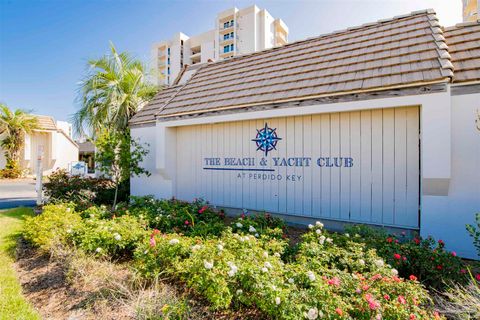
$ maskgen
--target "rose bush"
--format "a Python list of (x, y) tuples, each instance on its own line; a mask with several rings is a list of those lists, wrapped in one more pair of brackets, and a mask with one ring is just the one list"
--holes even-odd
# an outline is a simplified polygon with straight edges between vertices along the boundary
[[(136, 251), (135, 260), (138, 270), (147, 277), (166, 274), (183, 282), (207, 299), (215, 309), (224, 309), (236, 304), (255, 306), (269, 316), (279, 319), (297, 319), (305, 317), (312, 319), (323, 317), (334, 319), (366, 319), (377, 318), (394, 319), (433, 318), (437, 316), (429, 309), (430, 301), (426, 291), (416, 279), (404, 280), (397, 276), (397, 271), (388, 266), (373, 250), (356, 243), (345, 236), (330, 234), (318, 225), (304, 236), (295, 261), (291, 263), (286, 263), (280, 259), (288, 244), (284, 241), (271, 238), (265, 235), (258, 238), (247, 234), (236, 234), (227, 229), (220, 237), (208, 239), (189, 237), (178, 234), (163, 234), (155, 230)], [(345, 246), (351, 246), (355, 248), (351, 252)]]
[(163, 232), (179, 232), (193, 236), (201, 236), (205, 237), (219, 235), (225, 228), (224, 218), (225, 216), (223, 212), (215, 210), (211, 207), (203, 199), (196, 199), (194, 202), (190, 203), (174, 199), (166, 200), (165, 199), (159, 200), (155, 199), (151, 196), (145, 197), (131, 197), (131, 201), (127, 206), (126, 204), (120, 205), (120, 211), (140, 218), (146, 220), (150, 228), (158, 229)]
[(88, 253), (92, 253), (98, 256), (102, 256), (115, 259), (129, 257), (146, 234), (145, 225), (136, 217), (125, 215), (106, 219), (102, 219), (101, 210), (90, 210), (84, 213), (85, 218), (82, 223), (72, 228), (69, 234), (71, 240), (77, 247)]
[(441, 240), (435, 241), (432, 237), (424, 238), (417, 236), (410, 240), (403, 233), (399, 236), (394, 234), (388, 234), (383, 231), (364, 226), (355, 226), (347, 229), (349, 233), (359, 235), (359, 236), (351, 238), (356, 242), (365, 244), (367, 248), (371, 248), (376, 249), (377, 253), (388, 263), (398, 270), (400, 276), (407, 278), (413, 274), (417, 279), (428, 287), (440, 290), (452, 282), (459, 283), (463, 283), (467, 280), (466, 273), (466, 268), (461, 260), (456, 254), (445, 249), (445, 243)]

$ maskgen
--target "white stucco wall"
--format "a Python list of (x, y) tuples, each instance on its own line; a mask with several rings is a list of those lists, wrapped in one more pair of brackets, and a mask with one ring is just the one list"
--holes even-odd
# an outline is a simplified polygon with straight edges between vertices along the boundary
[[(421, 230), (423, 236), (431, 235), (446, 242), (447, 248), (457, 251), (459, 255), (469, 258), (479, 258), (476, 254), (472, 241), (465, 229), (465, 225), (474, 223), (474, 214), (480, 211), (480, 131), (476, 130), (475, 121), (476, 112), (480, 109), (480, 94), (470, 94), (458, 96), (452, 96), (451, 117), (452, 134), (451, 175), (448, 192), (448, 196), (423, 196)], [(440, 137), (438, 141), (440, 145), (442, 141)]]
[(132, 177), (131, 182), (131, 194), (139, 196), (142, 195), (153, 195), (158, 198), (170, 198), (174, 195), (170, 191), (172, 188), (172, 181), (164, 178), (156, 167), (156, 141), (155, 137), (157, 132), (155, 126), (147, 126), (149, 127), (132, 128), (131, 131), (132, 138), (138, 140), (143, 144), (148, 144), (149, 153), (145, 157), (141, 165), (145, 169), (147, 170), (152, 174), (148, 177), (143, 175), (139, 177)]

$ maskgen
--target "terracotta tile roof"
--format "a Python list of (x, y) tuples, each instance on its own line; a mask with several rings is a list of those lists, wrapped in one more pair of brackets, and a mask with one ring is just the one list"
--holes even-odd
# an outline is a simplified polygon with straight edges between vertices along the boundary
[(38, 124), (38, 129), (43, 130), (57, 130), (57, 127), (54, 119), (50, 116), (39, 115), (35, 115), (36, 118), (37, 116)]
[(444, 32), (454, 68), (454, 83), (476, 81), (480, 81), (480, 19), (475, 22), (471, 22), (458, 24), (452, 27), (445, 28)]
[(151, 100), (149, 104), (145, 106), (145, 107), (132, 117), (129, 124), (137, 124), (154, 121), (155, 119), (155, 115), (159, 109), (163, 107), (165, 103), (167, 103), (173, 96), (182, 86), (170, 86), (172, 87), (167, 87), (163, 89)]
[(156, 110), (155, 117), (164, 117), (246, 107), (264, 104), (357, 92), (376, 91), (392, 88), (406, 87), (444, 81), (448, 82), (453, 75), (453, 68), (442, 31), (433, 10), (423, 10), (406, 15), (367, 24), (293, 43), (284, 46), (201, 66), (193, 76), (170, 97), (169, 101), (165, 103), (165, 93), (160, 93), (158, 98), (137, 114), (136, 118), (143, 117), (143, 113), (148, 113), (145, 119), (154, 119), (153, 111)]

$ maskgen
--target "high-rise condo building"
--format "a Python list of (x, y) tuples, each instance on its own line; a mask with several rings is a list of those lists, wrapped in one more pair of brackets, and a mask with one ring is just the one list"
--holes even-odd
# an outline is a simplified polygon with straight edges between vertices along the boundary
[(282, 20), (273, 18), (266, 9), (260, 9), (255, 5), (242, 9), (232, 8), (217, 14), (215, 21), (215, 29), (190, 37), (180, 32), (176, 34), (170, 39), (153, 45), (152, 52), (155, 69), (158, 73), (158, 83), (168, 85), (172, 84), (185, 64), (189, 65), (226, 59), (238, 55), (250, 53), (286, 44), (288, 40), (288, 28)]

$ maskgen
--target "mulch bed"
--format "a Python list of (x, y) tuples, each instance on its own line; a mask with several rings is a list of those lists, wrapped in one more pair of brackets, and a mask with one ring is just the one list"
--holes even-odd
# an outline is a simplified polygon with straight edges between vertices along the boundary
[[(93, 287), (91, 291), (81, 286), (76, 286), (68, 281), (65, 268), (61, 263), (52, 259), (48, 256), (39, 252), (25, 241), (20, 238), (17, 247), (15, 268), (21, 284), (23, 294), (38, 312), (43, 319), (80, 319), (84, 320), (95, 319), (109, 320), (118, 319), (133, 319), (137, 318), (127, 306), (119, 301), (99, 299)], [(180, 284), (170, 284), (172, 290), (187, 295), (190, 311), (188, 319), (222, 320), (233, 319), (245, 320), (250, 319), (265, 319), (267, 318), (255, 309), (242, 309), (234, 311), (220, 312), (213, 312), (209, 310), (207, 302), (196, 296), (187, 288)]]

